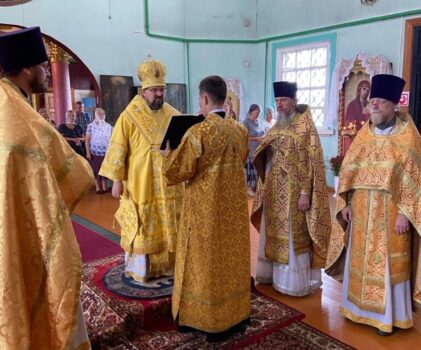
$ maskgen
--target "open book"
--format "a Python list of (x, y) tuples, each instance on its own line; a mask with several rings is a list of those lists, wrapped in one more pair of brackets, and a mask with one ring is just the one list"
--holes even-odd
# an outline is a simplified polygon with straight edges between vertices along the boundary
[(202, 122), (206, 118), (202, 115), (177, 115), (172, 117), (166, 131), (160, 147), (161, 150), (165, 150), (168, 141), (169, 141), (170, 149), (176, 149), (181, 142), (182, 138), (189, 128), (198, 123)]

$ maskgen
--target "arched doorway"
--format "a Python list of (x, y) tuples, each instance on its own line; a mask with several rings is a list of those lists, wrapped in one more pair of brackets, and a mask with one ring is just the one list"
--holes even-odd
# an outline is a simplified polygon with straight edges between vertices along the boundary
[[(32, 105), (37, 111), (41, 108), (46, 108), (57, 126), (63, 122), (65, 113), (69, 109), (74, 109), (76, 102), (80, 101), (85, 104), (85, 110), (92, 113), (96, 106), (101, 106), (101, 95), (99, 86), (93, 74), (80, 58), (70, 49), (65, 45), (49, 35), (43, 33), (42, 35), (50, 60), (50, 70), (52, 74), (49, 79), (48, 86), (48, 92), (44, 94), (37, 94), (32, 96)], [(0, 33), (24, 28), (22, 26), (9, 24), (0, 24)]]

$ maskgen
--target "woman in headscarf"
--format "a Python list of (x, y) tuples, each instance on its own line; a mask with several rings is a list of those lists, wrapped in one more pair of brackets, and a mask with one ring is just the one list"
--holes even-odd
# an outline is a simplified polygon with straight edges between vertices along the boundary
[(273, 118), (274, 110), (272, 107), (266, 107), (265, 112), (265, 118), (264, 123), (265, 133), (275, 124), (276, 120)]

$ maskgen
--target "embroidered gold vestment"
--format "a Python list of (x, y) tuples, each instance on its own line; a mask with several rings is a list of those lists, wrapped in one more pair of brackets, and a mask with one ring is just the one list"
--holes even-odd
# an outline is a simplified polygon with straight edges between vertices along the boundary
[[(70, 213), (81, 198), (93, 185), (93, 174), (87, 161), (75, 153), (61, 135), (41, 116), (28, 104), (20, 91), (12, 82), (4, 78), (0, 82), (0, 261), (0, 349), (5, 350), (28, 349), (43, 349), (48, 350), (69, 349), (75, 332), (80, 300), (81, 260), (79, 247), (74, 234), (70, 218)], [(80, 344), (79, 349), (89, 349), (89, 343), (86, 338), (86, 343)]]
[[(357, 135), (347, 153), (341, 167), (336, 209), (336, 217), (328, 254), (327, 272), (332, 275), (341, 273), (344, 254), (344, 248), (350, 249), (350, 275), (348, 299), (361, 309), (384, 314), (386, 299), (385, 275), (387, 261), (392, 285), (411, 279), (411, 264), (414, 268), (412, 275), (415, 306), (421, 306), (421, 269), (417, 267), (421, 262), (417, 253), (413, 256), (411, 250), (411, 234), (396, 235), (394, 228), (397, 215), (401, 213), (405, 215), (413, 226), (414, 242), (419, 242), (418, 236), (421, 230), (421, 138), (410, 116), (404, 113), (399, 113), (394, 133), (386, 136), (374, 135), (372, 123), (366, 123)], [(348, 240), (347, 223), (343, 221), (340, 213), (345, 207), (350, 198), (352, 210), (352, 247), (346, 247)], [(393, 324), (402, 328), (408, 328), (413, 324)], [(418, 245), (414, 252), (420, 251)]]
[[(305, 105), (297, 105), (297, 112), (290, 123), (283, 125), (275, 124), (263, 138), (255, 153), (254, 162), (258, 174), (260, 178), (260, 188), (255, 199), (251, 220), (254, 226), (259, 230), (264, 204), (265, 210), (265, 228), (266, 232), (265, 253), (267, 258), (278, 263), (288, 264), (289, 234), (291, 228), (293, 236), (293, 245), (296, 256), (312, 250), (312, 268), (323, 268), (325, 264), (331, 227), (331, 223), (323, 158), (323, 153), (318, 134), (311, 115), (310, 109)], [(310, 196), (311, 208), (304, 213), (298, 209), (298, 200), (301, 192)], [(265, 176), (267, 157), (271, 157), (271, 164), (269, 170)], [(288, 219), (291, 215), (291, 227)]]
[(183, 200), (183, 206), (178, 239), (172, 307), (173, 316), (179, 320), (179, 324), (192, 327), (204, 331), (214, 333), (223, 331), (248, 318), (250, 314), (250, 241), (246, 187), (244, 175), (244, 164), (247, 158), (248, 148), (247, 130), (239, 123), (229, 117), (222, 118), (215, 114), (209, 114), (203, 122), (192, 127), (185, 135), (179, 147), (164, 160), (164, 174), (169, 184), (175, 184), (186, 180), (186, 191)]
[(163, 270), (171, 266), (167, 252), (174, 253), (176, 248), (177, 229), (181, 208), (181, 202), (183, 191), (183, 185), (167, 187), (162, 174), (162, 156), (159, 148), (171, 116), (181, 114), (166, 102), (160, 110), (152, 110), (141, 96), (136, 96), (120, 116), (114, 128), (108, 149), (99, 174), (113, 180), (123, 181), (127, 196), (134, 202), (134, 207), (138, 210), (133, 215), (137, 216), (135, 227), (122, 227), (121, 234), (121, 246), (127, 253), (142, 254), (165, 254), (158, 261), (154, 262), (154, 270)]

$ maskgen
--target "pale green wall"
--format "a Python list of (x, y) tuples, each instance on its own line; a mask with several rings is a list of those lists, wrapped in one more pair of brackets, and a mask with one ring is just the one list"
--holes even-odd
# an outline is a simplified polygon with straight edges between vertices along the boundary
[(268, 37), (283, 34), (298, 32), (305, 30), (338, 24), (380, 16), (388, 15), (404, 11), (416, 10), (421, 8), (421, 4), (419, 0), (380, 0), (373, 6), (362, 6), (359, 0), (292, 0), (288, 1), (270, 0), (258, 0), (257, 3), (259, 37)]
[(148, 37), (144, 33), (144, 21), (143, 0), (111, 0), (111, 19), (109, 19), (108, 0), (35, 0), (23, 5), (0, 8), (0, 23), (7, 23), (28, 26), (39, 25), (44, 33), (53, 37), (67, 46), (85, 63), (98, 79), (100, 74), (121, 75), (133, 75), (138, 84), (136, 70), (138, 63), (146, 59), (148, 54), (166, 63), (168, 74), (168, 81), (176, 83), (182, 83), (186, 81), (184, 65), (185, 56), (183, 43), (153, 39)]
[[(218, 0), (214, 1), (182, 0), (149, 0), (149, 7), (151, 15), (150, 20), (150, 27), (152, 32), (172, 36), (177, 36), (185, 38), (222, 39), (252, 39), (256, 38), (257, 28), (256, 0), (228, 0), (224, 1)], [(250, 21), (247, 32), (243, 22), (246, 17)]]
[(246, 112), (251, 103), (263, 103), (264, 95), (264, 55), (262, 55), (264, 44), (248, 45), (248, 51), (247, 56), (250, 66), (246, 67), (244, 63), (246, 55), (246, 50), (245, 45), (239, 44), (214, 44), (210, 46), (209, 44), (190, 44), (190, 67), (192, 92), (191, 90), (193, 112), (198, 109), (198, 93), (197, 88), (201, 79), (206, 76), (211, 75), (220, 75), (226, 78), (240, 78), (243, 86), (243, 98), (245, 102), (240, 114), (243, 118)]
[[(100, 74), (133, 75), (137, 84), (136, 66), (150, 54), (166, 64), (168, 82), (189, 84), (190, 103), (193, 112), (197, 110), (197, 85), (205, 75), (218, 74), (228, 78), (239, 78), (243, 81), (244, 112), (251, 103), (270, 104), (272, 100), (272, 44), (292, 40), (301, 40), (313, 35), (331, 32), (336, 33), (336, 62), (343, 58), (350, 58), (360, 51), (372, 55), (382, 54), (392, 62), (395, 75), (402, 72), (402, 43), (404, 32), (404, 21), (412, 15), (421, 17), (421, 4), (419, 0), (380, 0), (372, 7), (362, 6), (359, 0), (215, 0), (208, 1), (190, 0), (149, 0), (149, 28), (145, 28), (144, 0), (35, 0), (23, 5), (0, 8), (0, 22), (26, 26), (39, 25), (45, 33), (59, 40), (77, 54), (87, 65), (98, 79)], [(337, 135), (321, 137), (326, 160), (337, 153)], [(244, 18), (249, 19), (249, 27), (244, 26)], [(244, 65), (244, 60), (249, 60), (249, 68)], [(150, 36), (166, 36), (166, 40)], [(334, 185), (329, 173), (329, 184)], [(388, 16), (381, 21), (379, 16)], [(407, 14), (399, 19), (401, 13)]]

